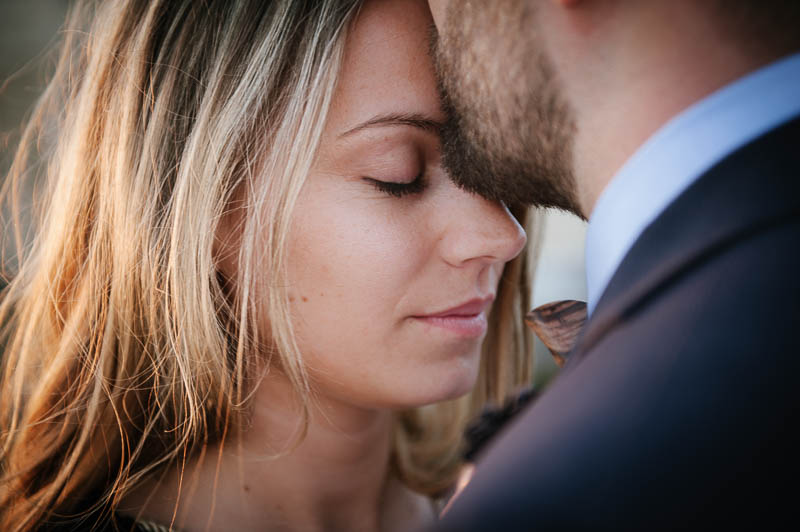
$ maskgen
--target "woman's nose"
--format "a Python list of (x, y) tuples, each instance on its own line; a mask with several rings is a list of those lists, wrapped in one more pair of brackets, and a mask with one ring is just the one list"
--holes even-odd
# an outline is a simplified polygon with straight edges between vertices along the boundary
[(446, 215), (446, 232), (441, 242), (441, 252), (445, 261), (454, 266), (459, 267), (474, 261), (486, 263), (505, 263), (516, 257), (524, 248), (527, 235), (516, 219), (502, 203), (491, 201), (475, 194), (458, 189), (457, 197), (453, 197), (452, 207)]

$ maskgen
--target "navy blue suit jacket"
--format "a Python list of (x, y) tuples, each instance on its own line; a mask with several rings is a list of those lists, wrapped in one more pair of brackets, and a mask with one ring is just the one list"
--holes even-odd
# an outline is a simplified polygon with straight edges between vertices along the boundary
[(560, 377), (496, 440), (480, 463), (476, 476), (435, 531), (514, 530), (680, 530), (711, 522), (766, 528), (794, 517), (798, 491), (798, 437), (794, 434), (800, 395), (800, 120), (796, 119), (736, 151), (700, 178), (645, 230), (614, 275)]

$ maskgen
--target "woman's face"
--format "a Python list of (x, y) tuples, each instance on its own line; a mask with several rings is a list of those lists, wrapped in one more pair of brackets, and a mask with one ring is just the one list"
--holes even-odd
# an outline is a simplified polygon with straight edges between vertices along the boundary
[(289, 295), (299, 346), (318, 392), (324, 397), (366, 407), (411, 407), (451, 398), (467, 393), (476, 379), (481, 343), (486, 331), (486, 317), (505, 263), (520, 253), (526, 239), (523, 230), (503, 206), (458, 189), (441, 169), (438, 125), (443, 121), (428, 44), (431, 19), (425, 0), (367, 1), (348, 38), (343, 68), (316, 166), (303, 188), (296, 209), (289, 241)]

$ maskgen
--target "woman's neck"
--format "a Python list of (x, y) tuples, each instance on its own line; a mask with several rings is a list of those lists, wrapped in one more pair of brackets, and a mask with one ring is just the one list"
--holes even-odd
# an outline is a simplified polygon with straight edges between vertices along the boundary
[[(306, 434), (299, 445), (292, 446), (302, 429), (300, 411), (288, 384), (274, 373), (266, 378), (256, 392), (250, 425), (223, 445), (209, 446), (203, 456), (189, 458), (181, 474), (180, 467), (166, 472), (163, 478), (146, 484), (124, 500), (121, 510), (134, 516), (142, 508), (141, 517), (190, 532), (204, 530), (357, 530), (370, 531), (398, 529), (406, 530), (435, 517), (427, 499), (410, 491), (393, 478), (390, 471), (392, 413), (385, 410), (364, 410), (330, 400), (318, 402), (313, 408)], [(397, 523), (398, 514), (408, 519)]]

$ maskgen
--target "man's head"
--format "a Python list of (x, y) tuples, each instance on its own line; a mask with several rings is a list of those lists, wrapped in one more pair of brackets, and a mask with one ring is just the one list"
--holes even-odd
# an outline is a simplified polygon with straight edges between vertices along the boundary
[(622, 164), (666, 121), (693, 103), (735, 79), (787, 53), (800, 49), (800, 3), (795, 0), (711, 0), (700, 2), (693, 0), (429, 0), (438, 31), (437, 60), (445, 109), (451, 117), (443, 133), (444, 161), (457, 184), (493, 199), (564, 209), (587, 219), (600, 193)]

